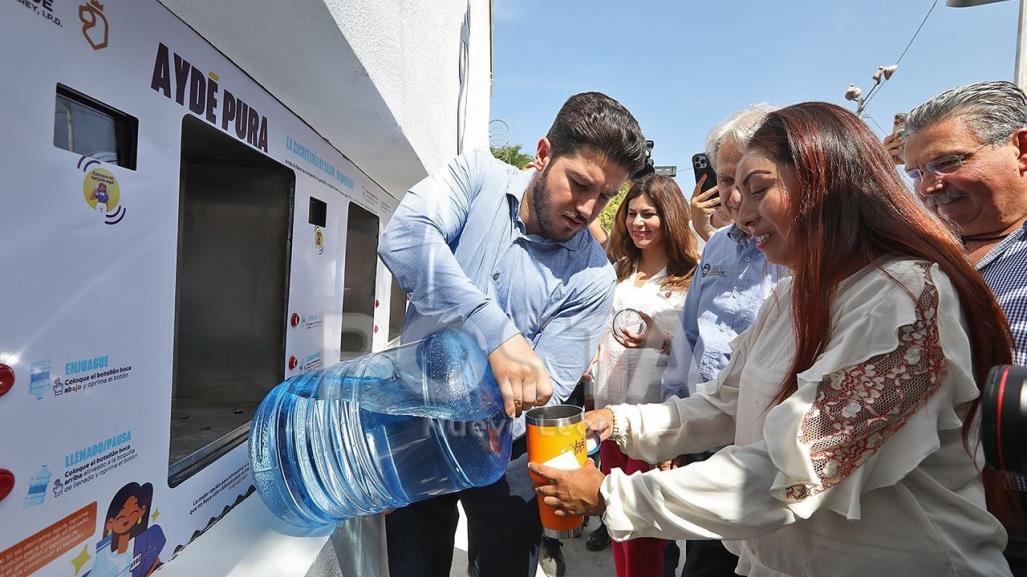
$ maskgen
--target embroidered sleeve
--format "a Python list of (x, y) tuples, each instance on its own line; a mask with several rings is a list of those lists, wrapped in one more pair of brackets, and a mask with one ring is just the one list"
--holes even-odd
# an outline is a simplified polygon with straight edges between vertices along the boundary
[(828, 373), (819, 385), (814, 402), (802, 419), (798, 441), (807, 448), (819, 483), (792, 484), (785, 492), (785, 500), (794, 503), (827, 490), (844, 480), (857, 468), (873, 456), (939, 388), (948, 367), (940, 346), (937, 320), (938, 292), (925, 268), (926, 285), (917, 302), (914, 322), (898, 327), (898, 346), (895, 350), (874, 356), (859, 364)]

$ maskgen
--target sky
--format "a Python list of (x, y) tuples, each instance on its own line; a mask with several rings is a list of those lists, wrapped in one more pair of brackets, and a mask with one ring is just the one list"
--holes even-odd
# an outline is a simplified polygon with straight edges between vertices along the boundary
[[(635, 115), (647, 137), (655, 142), (653, 157), (656, 165), (677, 165), (679, 186), (689, 195), (694, 185), (690, 156), (703, 150), (706, 134), (724, 118), (752, 103), (783, 105), (809, 100), (824, 100), (855, 110), (855, 103), (844, 100), (845, 89), (854, 82), (868, 93), (876, 67), (895, 64), (935, 0), (644, 0), (640, 2), (605, 0), (493, 0), (494, 37), (491, 142), (515, 144), (532, 153), (564, 101), (574, 93), (596, 90), (618, 99)], [(969, 8), (951, 8), (939, 0), (891, 79), (883, 85), (867, 106), (870, 126), (882, 137), (891, 130), (894, 112), (907, 110), (947, 88), (980, 80), (1013, 79), (1019, 2), (1013, 0)]]

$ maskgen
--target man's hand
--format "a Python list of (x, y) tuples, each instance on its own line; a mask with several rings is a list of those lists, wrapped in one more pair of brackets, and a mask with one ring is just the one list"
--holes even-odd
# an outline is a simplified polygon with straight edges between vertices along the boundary
[(708, 240), (714, 230), (709, 220), (722, 202), (718, 195), (719, 188), (715, 185), (704, 191), (703, 186), (707, 180), (704, 173), (699, 179), (695, 186), (690, 202), (690, 214), (694, 230), (705, 240)]
[(585, 465), (579, 469), (571, 470), (559, 470), (535, 463), (529, 463), (529, 470), (544, 480), (545, 484), (536, 487), (536, 492), (544, 503), (555, 508), (555, 516), (600, 515), (605, 511), (606, 505), (599, 489), (605, 477), (590, 460), (586, 460)]
[(489, 366), (502, 394), (506, 413), (512, 418), (520, 415), (523, 410), (536, 406), (544, 405), (553, 394), (552, 383), (542, 361), (522, 335), (517, 334), (506, 341), (488, 355)]
[(904, 148), (905, 140), (901, 133), (893, 133), (885, 138), (882, 143), (895, 164), (898, 166), (904, 164)]

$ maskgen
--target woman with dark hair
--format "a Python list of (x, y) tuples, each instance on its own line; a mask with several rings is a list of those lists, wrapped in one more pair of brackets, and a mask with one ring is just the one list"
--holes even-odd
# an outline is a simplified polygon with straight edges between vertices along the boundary
[(133, 482), (122, 487), (111, 500), (103, 526), (103, 539), (97, 544), (95, 564), (84, 577), (147, 577), (161, 564), (159, 555), (167, 541), (159, 525), (149, 526), (153, 489), (150, 483), (140, 484)]
[[(614, 328), (601, 343), (597, 355), (594, 396), (596, 408), (601, 408), (611, 404), (657, 402), (662, 400), (661, 377), (668, 360), (669, 349), (660, 346), (678, 323), (688, 287), (699, 259), (695, 241), (688, 224), (688, 206), (680, 189), (672, 177), (651, 176), (633, 183), (615, 215), (607, 252), (614, 266), (618, 282), (614, 294), (613, 311), (636, 310), (649, 327), (646, 337), (661, 340), (652, 348), (639, 346), (642, 340), (633, 332), (621, 334)], [(663, 540), (644, 538), (613, 545), (615, 565), (619, 577), (659, 576), (662, 570)], [(612, 442), (606, 441), (600, 447), (602, 469), (606, 474), (614, 467), (629, 473), (651, 470), (651, 462), (629, 458)], [(602, 526), (589, 536), (588, 546), (595, 549), (604, 535)]]
[(565, 473), (531, 464), (549, 482), (537, 491), (565, 514), (601, 513), (616, 540), (644, 536), (721, 539), (740, 557), (737, 572), (752, 576), (1010, 575), (1001, 551), (1007, 538), (1001, 523), (987, 510), (979, 438), (978, 403), (988, 369), (1011, 360), (1012, 340), (1001, 310), (962, 252), (959, 242), (905, 189), (884, 149), (860, 119), (838, 106), (806, 102), (771, 113), (751, 141), (736, 173), (743, 197), (737, 222), (749, 231), (769, 261), (788, 266), (794, 274), (781, 282), (751, 328), (736, 339), (731, 362), (719, 375), (713, 391), (656, 405), (620, 405), (587, 414), (588, 425), (635, 458), (654, 460), (734, 442), (705, 461), (671, 471), (628, 476), (617, 470), (605, 477), (592, 467)]

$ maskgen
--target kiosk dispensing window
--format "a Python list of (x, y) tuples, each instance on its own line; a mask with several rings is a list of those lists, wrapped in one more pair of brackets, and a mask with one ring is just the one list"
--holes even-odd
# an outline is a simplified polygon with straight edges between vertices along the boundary
[(56, 88), (54, 133), (53, 143), (56, 147), (132, 170), (136, 169), (138, 122), (136, 118), (59, 83)]
[(295, 176), (291, 170), (192, 116), (184, 117), (182, 131), (179, 231), (177, 268), (169, 483), (174, 486), (246, 439), (250, 418), (263, 396), (284, 378), (285, 338)]
[(371, 351), (374, 326), (373, 317), (374, 313), (379, 221), (377, 216), (356, 204), (350, 201), (348, 209), (342, 318), (341, 351), (341, 360), (347, 360)]

